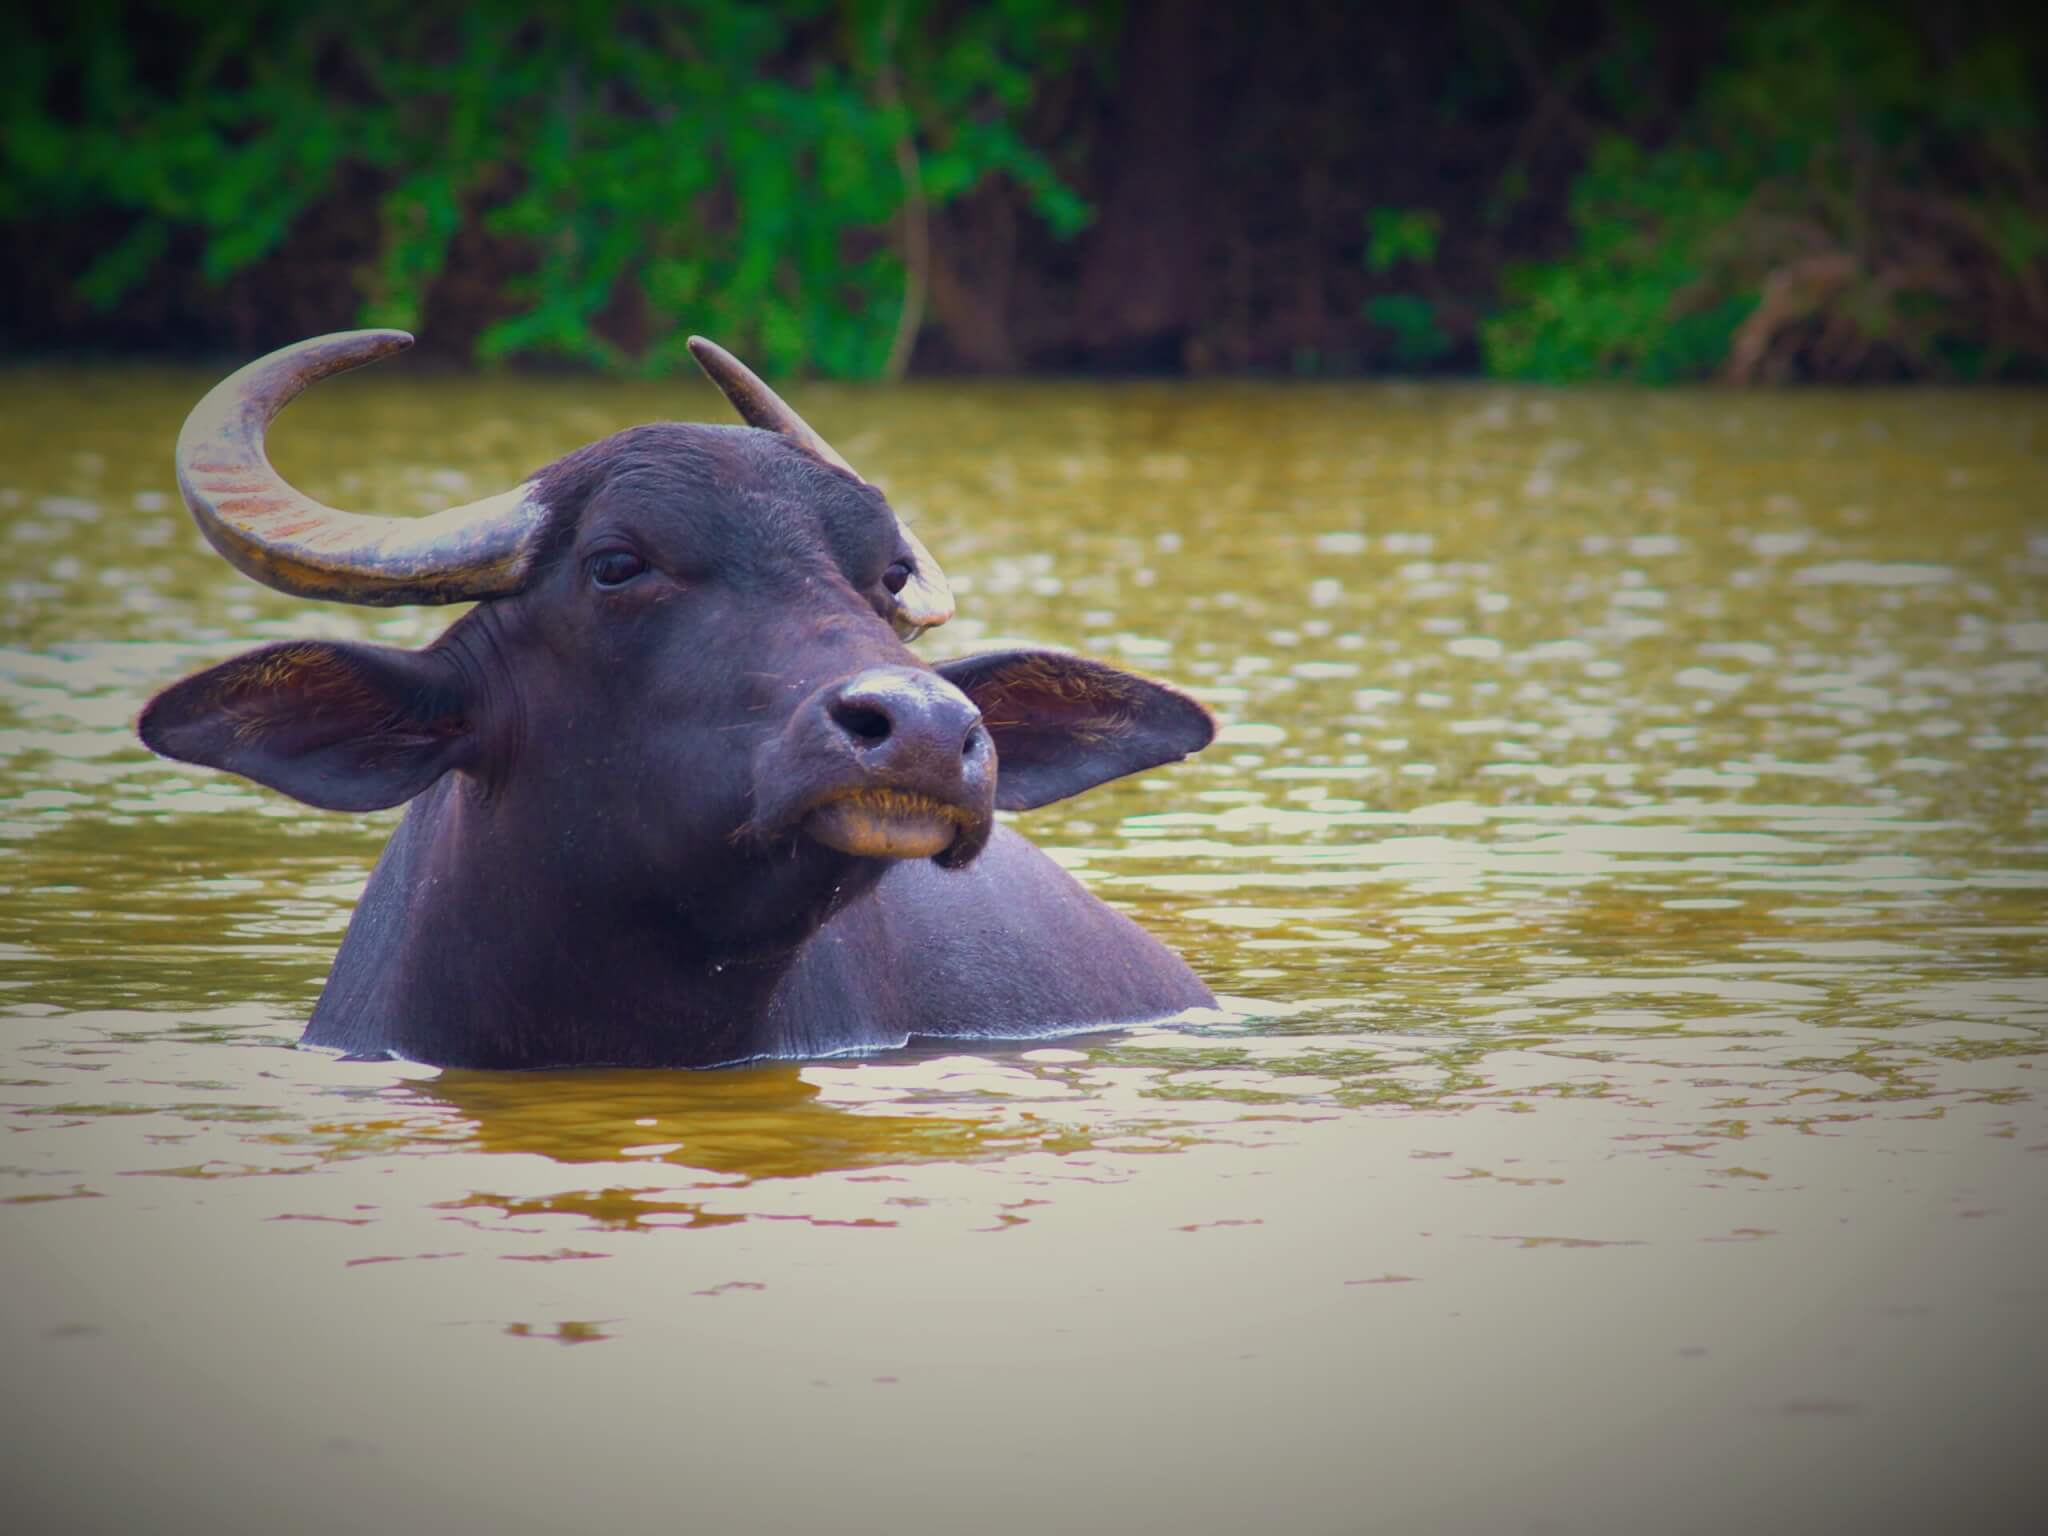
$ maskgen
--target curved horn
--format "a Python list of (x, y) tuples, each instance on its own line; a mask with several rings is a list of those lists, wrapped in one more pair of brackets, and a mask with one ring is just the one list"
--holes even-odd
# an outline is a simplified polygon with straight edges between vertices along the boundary
[(438, 604), (508, 595), (521, 589), (530, 573), (547, 512), (529, 485), (420, 519), (353, 514), (326, 506), (293, 489), (271, 466), (264, 448), (265, 429), (286, 404), (319, 379), (389, 356), (413, 344), (411, 335), (397, 330), (363, 330), (321, 336), (280, 349), (242, 368), (214, 387), (190, 413), (179, 436), (175, 461), (181, 493), (205, 537), (234, 567), (255, 580), (292, 595), (369, 605)]
[[(850, 464), (748, 367), (723, 348), (703, 337), (691, 336), (687, 343), (694, 357), (747, 424), (789, 437), (813, 456), (868, 484)], [(926, 547), (898, 517), (898, 529), (913, 558), (913, 569), (904, 587), (895, 594), (891, 622), (905, 640), (913, 640), (929, 628), (944, 624), (954, 615), (954, 602), (944, 573)]]

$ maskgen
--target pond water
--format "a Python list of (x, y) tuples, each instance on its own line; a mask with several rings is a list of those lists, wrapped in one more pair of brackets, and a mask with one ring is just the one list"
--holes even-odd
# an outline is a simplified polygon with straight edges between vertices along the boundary
[[(449, 615), (320, 607), (255, 588), (204, 549), (175, 497), (169, 445), (210, 375), (55, 369), (0, 375), (0, 1339), (0, 1485), (15, 1529), (1182, 1530), (2038, 1529), (2048, 1322), (2048, 397), (1981, 394), (1540, 393), (1477, 387), (937, 386), (798, 390), (800, 406), (898, 502), (954, 576), (963, 617), (924, 643), (934, 657), (1016, 641), (1074, 647), (1190, 686), (1226, 725), (1202, 757), (1021, 818), (1021, 829), (1189, 957), (1230, 1011), (1071, 1042), (690, 1074), (473, 1075), (341, 1060), (293, 1045), (392, 816), (333, 816), (141, 751), (130, 723), (148, 692), (253, 641), (315, 634), (425, 643)], [(274, 434), (279, 466), (326, 499), (403, 512), (498, 489), (558, 452), (640, 419), (725, 419), (708, 386), (436, 378), (400, 363), (321, 387)]]

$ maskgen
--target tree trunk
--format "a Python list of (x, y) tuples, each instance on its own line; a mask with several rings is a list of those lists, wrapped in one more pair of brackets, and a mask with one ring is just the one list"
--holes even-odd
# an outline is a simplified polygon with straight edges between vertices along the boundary
[(1137, 0), (1130, 9), (1121, 46), (1120, 87), (1099, 152), (1101, 194), (1097, 220), (1085, 236), (1077, 308), (1077, 361), (1093, 369), (1134, 372), (1183, 372), (1187, 345), (1193, 335), (1202, 256), (1200, 209), (1205, 167), (1200, 122), (1201, 8), (1172, 0)]

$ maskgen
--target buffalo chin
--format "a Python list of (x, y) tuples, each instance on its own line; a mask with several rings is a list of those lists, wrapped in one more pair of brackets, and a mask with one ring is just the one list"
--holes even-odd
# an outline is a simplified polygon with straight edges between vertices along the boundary
[(880, 859), (940, 858), (961, 843), (970, 818), (960, 810), (924, 795), (886, 790), (869, 790), (834, 799), (809, 811), (802, 824), (805, 835), (826, 846), (851, 856)]

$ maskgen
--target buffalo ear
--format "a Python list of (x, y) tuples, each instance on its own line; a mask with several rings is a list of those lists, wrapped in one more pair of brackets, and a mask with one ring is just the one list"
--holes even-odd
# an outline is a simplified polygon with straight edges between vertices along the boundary
[(1214, 736), (1214, 720), (1200, 703), (1171, 687), (1077, 656), (1053, 651), (1023, 650), (982, 654), (944, 663), (935, 669), (976, 703), (997, 750), (996, 806), (1008, 810), (1026, 810), (1068, 797), (1108, 780), (1180, 759), (1207, 746)]
[(357, 643), (289, 642), (257, 648), (186, 679), (156, 696), (139, 717), (138, 734), (152, 752), (236, 773), (320, 808), (349, 811), (382, 809), (407, 801), (467, 758), (473, 741), (454, 668), (433, 654)]

